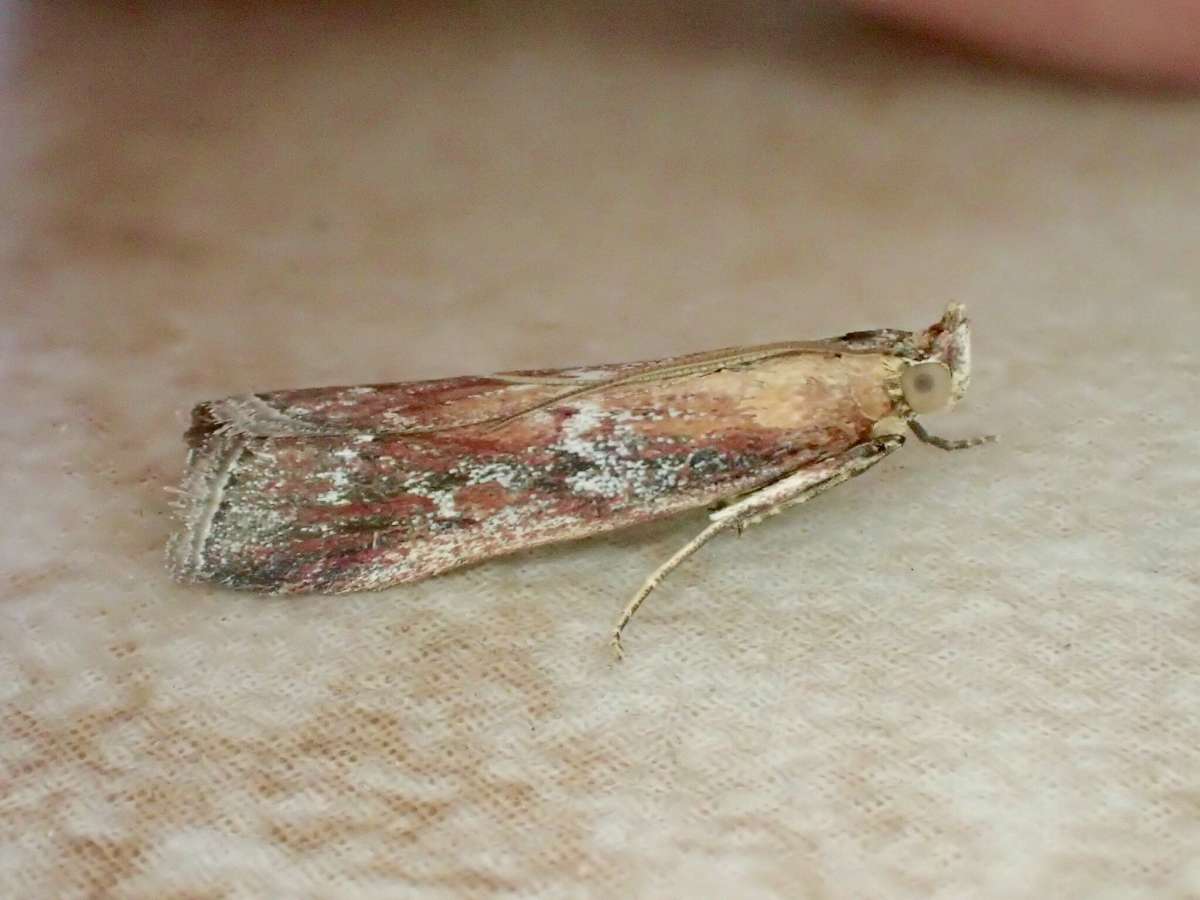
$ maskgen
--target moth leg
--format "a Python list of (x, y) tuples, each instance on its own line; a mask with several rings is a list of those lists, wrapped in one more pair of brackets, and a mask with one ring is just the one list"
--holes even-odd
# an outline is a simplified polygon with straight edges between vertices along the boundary
[(987, 435), (955, 440), (945, 438), (930, 434), (916, 419), (909, 419), (907, 424), (918, 439), (923, 442), (947, 451), (965, 449), (986, 443), (995, 442), (997, 439), (995, 435)]
[(651, 574), (629, 601), (613, 629), (610, 643), (618, 659), (623, 657), (621, 638), (623, 630), (649, 595), (669, 573), (721, 531), (732, 528), (739, 534), (747, 527), (787, 508), (804, 502), (831, 488), (860, 474), (904, 444), (904, 435), (888, 434), (876, 439), (857, 445), (834, 457), (804, 466), (710, 513), (710, 524)]

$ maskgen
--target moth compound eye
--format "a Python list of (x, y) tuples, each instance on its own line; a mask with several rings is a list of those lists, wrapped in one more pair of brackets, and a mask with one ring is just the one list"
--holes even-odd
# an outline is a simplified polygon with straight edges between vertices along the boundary
[(906, 400), (913, 411), (919, 414), (934, 412), (945, 408), (951, 400), (952, 380), (950, 371), (943, 363), (929, 362), (910, 366), (901, 374), (901, 386)]

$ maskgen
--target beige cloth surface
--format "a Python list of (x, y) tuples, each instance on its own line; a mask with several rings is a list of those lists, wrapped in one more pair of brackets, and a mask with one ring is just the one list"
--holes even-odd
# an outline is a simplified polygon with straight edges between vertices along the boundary
[[(804, 7), (780, 3), (512, 4), (363, 10), (354, 5), (150, 8), (89, 2), (0, 6), (0, 272), (3, 399), (0, 570), (0, 883), (10, 897), (646, 896), (751, 897), (1200, 897), (1200, 479), (1197, 474), (1200, 400), (1200, 107), (1195, 100), (1084, 87), (977, 64)], [(181, 432), (191, 402), (233, 392), (637, 358), (873, 327), (925, 327), (951, 299), (967, 303), (976, 324), (976, 375), (968, 405), (931, 423), (950, 436), (997, 431), (1003, 443), (955, 455), (916, 445), (810, 506), (709, 546), (653, 596), (628, 633), (626, 663), (610, 660), (606, 631), (641, 577), (702, 527), (703, 515), (522, 555), (377, 595), (272, 599), (171, 584), (163, 568), (169, 494), (183, 467)]]

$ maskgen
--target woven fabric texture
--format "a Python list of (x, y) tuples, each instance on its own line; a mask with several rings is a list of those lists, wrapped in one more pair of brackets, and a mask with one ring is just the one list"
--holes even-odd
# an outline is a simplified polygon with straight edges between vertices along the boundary
[[(794, 4), (683, 4), (407, 6), (401, 12), (333, 5), (111, 9), (101, 4), (3, 5), (0, 50), (0, 453), (0, 885), (12, 897), (1200, 897), (1200, 361), (1200, 109), (1192, 101), (1079, 86), (986, 66)], [(654, 594), (627, 632), (625, 663), (612, 662), (606, 633), (641, 578), (703, 526), (703, 514), (510, 557), (382, 594), (268, 598), (172, 584), (162, 563), (189, 404), (234, 392), (632, 359), (876, 327), (926, 327), (951, 299), (966, 303), (975, 325), (975, 379), (966, 405), (928, 424), (949, 437), (995, 431), (1001, 443), (951, 455), (914, 442), (873, 471), (803, 508), (707, 546)]]

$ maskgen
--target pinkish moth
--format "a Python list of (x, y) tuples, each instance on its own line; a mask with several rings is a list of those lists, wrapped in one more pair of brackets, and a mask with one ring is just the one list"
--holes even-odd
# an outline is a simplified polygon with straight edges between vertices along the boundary
[(708, 527), (651, 575), (630, 601), (612, 634), (619, 655), (621, 632), (643, 600), (667, 573), (719, 531), (743, 528), (860, 474), (903, 444), (905, 431), (944, 449), (959, 449), (987, 439), (951, 441), (927, 434), (915, 416), (949, 407), (963, 396), (969, 381), (969, 328), (962, 306), (952, 304), (940, 321), (923, 331), (875, 330), (821, 340), (742, 347), (653, 361), (410, 382), (248, 394), (199, 404), (194, 410), (187, 472), (181, 491), (181, 524), (168, 549), (176, 578), (273, 593), (365, 591), (423, 579), (472, 562), (550, 542), (579, 538), (700, 507), (711, 508)]

